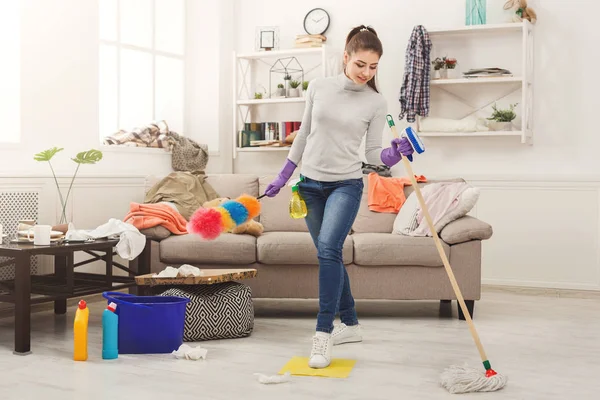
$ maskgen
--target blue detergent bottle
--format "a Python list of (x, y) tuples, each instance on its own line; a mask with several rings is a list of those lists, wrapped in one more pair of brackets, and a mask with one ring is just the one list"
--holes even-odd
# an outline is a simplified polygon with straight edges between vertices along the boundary
[(103, 341), (102, 359), (114, 359), (118, 358), (118, 320), (119, 318), (115, 311), (117, 306), (114, 302), (111, 302), (103, 312), (102, 319)]

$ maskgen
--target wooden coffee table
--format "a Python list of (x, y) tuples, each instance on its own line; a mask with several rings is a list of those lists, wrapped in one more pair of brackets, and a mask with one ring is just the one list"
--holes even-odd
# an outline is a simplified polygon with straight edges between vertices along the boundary
[[(30, 317), (31, 305), (53, 301), (55, 314), (66, 314), (67, 299), (131, 287), (135, 287), (135, 275), (149, 272), (149, 263), (138, 263), (138, 258), (132, 262), (135, 270), (113, 261), (114, 249), (119, 239), (103, 239), (90, 242), (65, 243), (37, 246), (30, 243), (18, 243), (4, 244), (0, 246), (0, 256), (12, 258), (1, 263), (0, 266), (15, 264), (15, 280), (0, 281), (0, 290), (9, 292), (0, 296), (0, 302), (7, 302), (15, 304), (15, 337), (14, 354), (25, 355), (30, 353)], [(36, 255), (54, 255), (54, 273), (50, 275), (30, 275), (30, 257)], [(82, 273), (75, 272), (75, 268), (102, 259), (106, 265), (105, 274)], [(74, 253), (80, 251), (92, 256), (93, 258), (74, 264)], [(113, 266), (127, 272), (130, 276), (113, 276)]]

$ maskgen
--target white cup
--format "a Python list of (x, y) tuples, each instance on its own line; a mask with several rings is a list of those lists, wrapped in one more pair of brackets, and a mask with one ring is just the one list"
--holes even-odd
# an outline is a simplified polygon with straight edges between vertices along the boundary
[(51, 229), (53, 228), (49, 225), (36, 225), (27, 231), (27, 236), (28, 240), (32, 240), (31, 239), (30, 235), (33, 230), (34, 237), (33, 240), (35, 245), (50, 245)]

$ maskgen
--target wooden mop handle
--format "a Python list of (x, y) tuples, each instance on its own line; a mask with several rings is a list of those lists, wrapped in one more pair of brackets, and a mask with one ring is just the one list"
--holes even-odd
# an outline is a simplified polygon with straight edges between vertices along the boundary
[[(484, 350), (460, 290), (445, 252), (443, 248), (432, 219), (430, 215), (419, 187), (417, 183), (409, 160), (403, 156), (402, 161), (412, 183), (423, 213), (433, 236), (434, 241), (447, 273), (459, 303), (469, 327), (471, 333), (480, 354), (482, 360), (484, 364), (488, 361)], [(395, 138), (399, 137), (396, 127), (392, 121), (389, 125)]]

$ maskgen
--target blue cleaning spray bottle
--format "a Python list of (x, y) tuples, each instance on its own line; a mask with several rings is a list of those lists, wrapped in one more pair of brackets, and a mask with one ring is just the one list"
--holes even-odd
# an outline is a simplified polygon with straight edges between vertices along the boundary
[(115, 311), (117, 306), (114, 302), (111, 302), (103, 312), (102, 319), (103, 341), (102, 359), (114, 359), (118, 358), (118, 320), (119, 318)]

